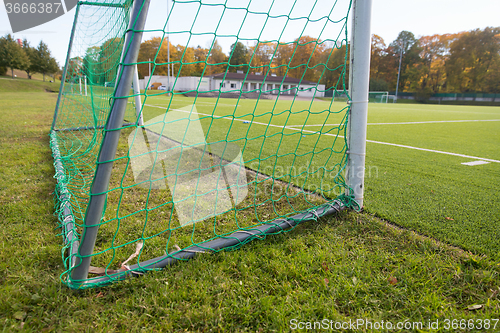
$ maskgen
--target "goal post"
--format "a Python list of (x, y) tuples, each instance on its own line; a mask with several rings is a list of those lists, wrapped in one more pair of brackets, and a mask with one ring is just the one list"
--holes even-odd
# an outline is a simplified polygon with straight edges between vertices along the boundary
[[(236, 248), (252, 240), (291, 230), (303, 222), (314, 221), (348, 208), (362, 208), (369, 73), (371, 0), (346, 0), (317, 3), (304, 0), (264, 3), (253, 1), (174, 1), (158, 24), (159, 11), (151, 0), (95, 0), (78, 4), (65, 67), (51, 132), (51, 145), (56, 173), (56, 211), (64, 240), (62, 282), (73, 289), (97, 287), (163, 267), (198, 254)], [(349, 103), (335, 103), (323, 97), (326, 91), (344, 91), (349, 87)], [(88, 83), (88, 94), (68, 89), (80, 76)], [(341, 47), (350, 44), (350, 77), (347, 83), (347, 52)], [(347, 29), (349, 15), (352, 20), (352, 29)], [(194, 46), (204, 41), (207, 47)]]
[(113, 165), (120, 135), (120, 130), (123, 125), (124, 118), (131, 86), (135, 75), (135, 68), (149, 6), (150, 0), (135, 0), (132, 9), (130, 24), (125, 36), (125, 40), (123, 46), (122, 59), (118, 67), (117, 82), (115, 89), (110, 112), (106, 123), (100, 151), (98, 155), (95, 175), (90, 190), (90, 196), (83, 225), (84, 233), (79, 247), (77, 259), (71, 278), (76, 281), (81, 281), (87, 278), (93, 251), (106, 200)]
[(348, 139), (347, 143), (349, 148), (348, 154), (347, 179), (348, 184), (346, 194), (353, 197), (360, 210), (363, 206), (364, 186), (366, 143), (367, 120), (368, 114), (368, 101), (371, 47), (371, 20), (372, 0), (363, 0), (354, 2), (353, 6), (352, 33), (350, 53), (350, 64), (351, 68), (349, 82), (350, 80), (351, 108), (349, 113), (348, 130)]
[(369, 102), (376, 103), (387, 103), (389, 98), (389, 92), (387, 91), (369, 91), (368, 96), (368, 98)]

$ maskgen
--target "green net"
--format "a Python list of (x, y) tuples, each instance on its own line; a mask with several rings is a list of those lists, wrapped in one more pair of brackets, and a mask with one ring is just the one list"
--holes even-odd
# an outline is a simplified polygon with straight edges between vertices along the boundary
[[(347, 60), (347, 18), (351, 5), (350, 1), (198, 1), (174, 1), (168, 9), (166, 3), (151, 2), (137, 61), (133, 64), (122, 62), (122, 53), (132, 5), (131, 1), (103, 0), (92, 2), (79, 2), (65, 70), (65, 76), (55, 114), (51, 141), (58, 183), (56, 205), (65, 245), (62, 251), (65, 270), (61, 276), (62, 282), (73, 288), (85, 288), (103, 285), (130, 275), (160, 268), (169, 263), (190, 258), (195, 253), (203, 253), (235, 248), (255, 238), (290, 230), (303, 221), (312, 220), (354, 204), (351, 197), (346, 195), (345, 175), (347, 163), (346, 127), (350, 105), (325, 96), (346, 90)], [(105, 197), (98, 221), (91, 221), (98, 229), (90, 255), (82, 255), (79, 249), (85, 237), (89, 237), (89, 199), (100, 195)], [(140, 79), (124, 96), (116, 96), (117, 76), (120, 60), (125, 67), (135, 68)], [(118, 129), (107, 128), (114, 99), (128, 98), (122, 127)], [(92, 193), (98, 166), (112, 161), (111, 177), (105, 193)], [(113, 131), (120, 131), (114, 159), (99, 161), (105, 136)], [(91, 267), (84, 277), (74, 275), (75, 271), (85, 257), (91, 257)]]
[[(368, 102), (371, 103), (387, 103), (389, 98), (389, 92), (385, 91), (369, 91), (368, 94)], [(351, 99), (350, 98), (348, 91), (344, 90), (333, 90), (332, 92), (331, 90), (331, 95), (334, 101), (339, 102), (347, 102)]]
[(374, 103), (387, 103), (389, 98), (389, 93), (386, 91), (370, 91), (368, 95), (369, 99), (369, 102)]

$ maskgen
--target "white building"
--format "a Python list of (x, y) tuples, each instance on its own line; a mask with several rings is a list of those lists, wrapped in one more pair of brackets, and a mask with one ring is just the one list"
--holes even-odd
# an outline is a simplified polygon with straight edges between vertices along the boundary
[(263, 94), (267, 94), (276, 95), (280, 94), (285, 95), (296, 95), (302, 97), (324, 97), (325, 85), (314, 82), (288, 77), (277, 76), (273, 74), (267, 76), (256, 74), (247, 74), (242, 72), (234, 73), (226, 72), (203, 77), (182, 77), (152, 76), (151, 81), (147, 75), (140, 83), (140, 89), (144, 89), (146, 84), (160, 83), (165, 86), (174, 87), (174, 90), (181, 91), (210, 91), (214, 92), (220, 90), (222, 92), (252, 92), (259, 93), (261, 89)]
[(216, 90), (221, 89), (221, 91), (226, 92), (238, 90), (245, 92), (253, 91), (257, 92), (261, 89), (263, 94), (274, 94), (295, 95), (303, 97), (324, 97), (325, 85), (318, 85), (314, 82), (288, 77), (277, 76), (273, 74), (267, 77), (257, 74), (233, 73), (225, 73), (215, 74), (211, 76), (211, 81), (210, 90)]
[(170, 88), (174, 86), (174, 90), (181, 91), (189, 91), (198, 89), (200, 91), (208, 91), (210, 88), (210, 77), (202, 77), (200, 83), (200, 77), (187, 76), (176, 78), (178, 77), (157, 76), (153, 75), (150, 81), (148, 76), (141, 80), (139, 80), (139, 85), (141, 90), (144, 90), (146, 85), (150, 86), (155, 83), (160, 83)]

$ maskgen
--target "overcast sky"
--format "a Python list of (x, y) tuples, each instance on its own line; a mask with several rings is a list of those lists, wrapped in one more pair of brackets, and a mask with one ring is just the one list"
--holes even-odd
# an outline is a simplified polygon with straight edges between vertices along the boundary
[[(412, 32), (417, 37), (428, 35), (460, 32), (478, 28), (482, 29), (488, 26), (493, 27), (500, 26), (500, 0), (477, 0), (473, 1), (457, 0), (373, 0), (372, 33), (381, 36), (387, 45), (395, 39), (400, 31), (405, 30)], [(32, 46), (36, 46), (41, 40), (45, 42), (60, 65), (64, 64), (72, 24), (75, 10), (74, 9), (66, 14), (54, 20), (39, 26), (14, 34), (15, 38), (27, 39)], [(12, 33), (3, 1), (0, 0), (0, 35)], [(152, 8), (164, 7), (167, 0), (152, 0)], [(228, 52), (228, 46), (223, 44), (224, 51)], [(193, 46), (200, 44), (205, 47), (203, 43), (196, 42)], [(174, 45), (178, 43), (173, 39)]]

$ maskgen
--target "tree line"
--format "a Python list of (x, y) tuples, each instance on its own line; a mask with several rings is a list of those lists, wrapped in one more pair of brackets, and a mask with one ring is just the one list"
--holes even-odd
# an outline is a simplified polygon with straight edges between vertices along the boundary
[[(267, 42), (257, 42), (251, 46), (247, 46), (238, 40), (232, 45), (228, 54), (224, 53), (222, 48), (216, 38), (208, 48), (198, 47), (187, 47), (170, 43), (166, 38), (154, 37), (141, 43), (137, 64), (139, 77), (143, 78), (151, 73), (157, 75), (185, 76), (205, 76), (220, 73), (227, 71), (232, 72), (242, 71), (264, 75), (269, 75), (273, 74), (292, 77), (310, 81), (323, 81), (329, 86), (335, 85), (345, 73), (343, 65), (346, 54), (346, 45), (335, 46), (331, 43), (327, 43), (308, 36), (303, 36), (290, 43)], [(84, 57), (74, 57), (70, 59), (68, 66), (69, 77), (74, 78), (84, 76), (93, 84), (102, 85), (113, 80), (116, 74), (123, 44), (122, 38), (113, 38), (106, 41), (100, 46), (92, 46), (87, 49)]]
[[(387, 45), (379, 35), (372, 35), (371, 50), (370, 91), (395, 91), (399, 76), (398, 92), (414, 92), (423, 97), (436, 93), (459, 93), (474, 92), (493, 93), (500, 92), (500, 27), (489, 27), (453, 34), (439, 34), (417, 38), (410, 31), (401, 31), (396, 39)], [(251, 46), (246, 46), (240, 42), (233, 44), (228, 54), (224, 53), (216, 39), (210, 48), (177, 46), (172, 45), (168, 40), (155, 37), (142, 43), (139, 55), (139, 75), (143, 77), (149, 74), (149, 64), (156, 75), (167, 75), (167, 52), (170, 52), (170, 62), (174, 62), (174, 75), (192, 76), (208, 75), (225, 71), (236, 72), (236, 71), (269, 73), (312, 81), (320, 81), (327, 89), (336, 86), (340, 89), (341, 78), (348, 76), (348, 68), (343, 68), (344, 59), (349, 57), (349, 51), (345, 44), (326, 43), (308, 36), (303, 36), (290, 43), (258, 42)]]
[(45, 75), (53, 75), (60, 70), (56, 60), (52, 57), (47, 45), (41, 41), (37, 47), (32, 47), (26, 39), (23, 40), (21, 46), (9, 33), (5, 36), (0, 38), (0, 75), (5, 75), (7, 71), (7, 68), (10, 68), (12, 78), (14, 78), (14, 69), (25, 71), (29, 79), (31, 79), (34, 73), (38, 73), (43, 74), (43, 79), (45, 82)]
[[(437, 93), (459, 93), (474, 92), (493, 93), (500, 92), (500, 27), (494, 28), (490, 27), (452, 34), (439, 34), (417, 38), (410, 31), (401, 31), (396, 39), (387, 45), (379, 35), (372, 35), (371, 52), (370, 91), (388, 91), (413, 92), (422, 97)], [(240, 40), (234, 43), (226, 55), (216, 38), (209, 47), (187, 47), (183, 45), (174, 45), (165, 38), (154, 37), (141, 43), (138, 59), (138, 77), (143, 78), (151, 73), (160, 75), (189, 76), (210, 75), (227, 71), (231, 72), (258, 73), (265, 75), (275, 74), (325, 84), (326, 89), (347, 89), (348, 66), (344, 66), (344, 60), (349, 58), (349, 47), (343, 42), (322, 41), (309, 36), (302, 36), (289, 43), (262, 41), (258, 41), (251, 45), (245, 45)], [(95, 84), (103, 84), (114, 79), (123, 45), (122, 38), (114, 38), (106, 41), (100, 46), (88, 48), (85, 56), (73, 58), (69, 61), (70, 71), (74, 75), (85, 75)]]
[(465, 93), (469, 92), (486, 93), (500, 93), (500, 27), (488, 27), (482, 30), (478, 29), (452, 34), (425, 36), (416, 39), (413, 33), (406, 31), (399, 32), (398, 38), (387, 46), (381, 36), (373, 35), (371, 48), (370, 90), (395, 91), (397, 83), (397, 75), (400, 61), (401, 66), (398, 90), (405, 92), (415, 92), (418, 96), (425, 98), (435, 93)]
[[(259, 41), (250, 46), (246, 46), (242, 42), (238, 41), (231, 45), (229, 52), (225, 54), (216, 38), (208, 48), (198, 47), (186, 47), (182, 45), (174, 45), (165, 38), (155, 37), (142, 43), (138, 58), (138, 71), (141, 78), (149, 75), (149, 70), (156, 75), (167, 75), (170, 70), (176, 76), (192, 76), (211, 75), (227, 71), (232, 72), (240, 71), (265, 75), (275, 74), (279, 76), (286, 76), (311, 81), (320, 81), (330, 87), (336, 84), (344, 73), (342, 65), (347, 54), (345, 45), (337, 46), (330, 42), (326, 42), (307, 36), (303, 36), (289, 43)], [(166, 66), (169, 57), (173, 67)]]

